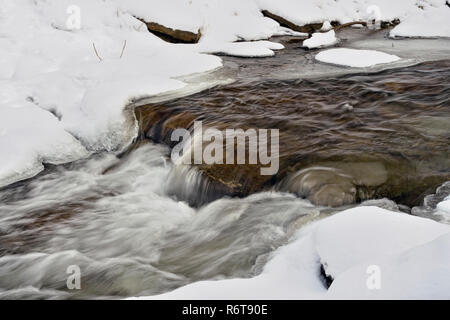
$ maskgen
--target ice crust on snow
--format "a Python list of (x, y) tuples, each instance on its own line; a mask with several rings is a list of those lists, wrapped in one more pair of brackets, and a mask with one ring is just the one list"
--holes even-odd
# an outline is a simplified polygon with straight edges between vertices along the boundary
[[(363, 206), (347, 210), (311, 224), (299, 230), (289, 244), (276, 250), (260, 275), (250, 279), (235, 279), (197, 282), (162, 295), (136, 298), (140, 299), (343, 299), (347, 298), (366, 299), (446, 299), (450, 298), (450, 226), (430, 220), (379, 208)], [(368, 267), (375, 265), (381, 269), (381, 286), (379, 290), (370, 289), (367, 285)], [(334, 281), (327, 290), (320, 275), (321, 264)]]
[(363, 50), (344, 48), (337, 48), (323, 51), (319, 53), (315, 56), (315, 59), (321, 62), (345, 66), (362, 68), (365, 67), (371, 67), (379, 64), (390, 63), (397, 61), (401, 59), (397, 56), (374, 50)]
[[(62, 0), (38, 1), (20, 0), (14, 1), (0, 0), (0, 95), (0, 187), (42, 171), (42, 163), (60, 163), (76, 160), (86, 156), (91, 152), (103, 150), (113, 151), (122, 148), (130, 142), (136, 134), (136, 125), (124, 111), (125, 106), (133, 99), (182, 88), (185, 84), (174, 77), (210, 70), (222, 66), (221, 59), (214, 56), (202, 54), (192, 47), (179, 47), (168, 44), (144, 30), (137, 28), (140, 22), (130, 15), (117, 10), (117, 5), (111, 2), (83, 0), (76, 1)], [(69, 31), (66, 26), (67, 8), (76, 3), (81, 7), (81, 29)], [(95, 54), (92, 44), (95, 44), (102, 61)], [(122, 58), (120, 58), (125, 39), (127, 43)]]

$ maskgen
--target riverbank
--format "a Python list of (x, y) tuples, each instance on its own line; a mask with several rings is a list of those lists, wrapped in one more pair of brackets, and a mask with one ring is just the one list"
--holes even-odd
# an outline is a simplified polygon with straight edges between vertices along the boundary
[[(85, 0), (36, 2), (25, 0), (5, 1), (1, 5), (4, 18), (1, 22), (2, 35), (0, 79), (1, 90), (0, 105), (1, 120), (0, 149), (4, 155), (0, 160), (0, 187), (34, 176), (44, 169), (44, 164), (59, 164), (81, 159), (98, 152), (119, 152), (129, 145), (138, 132), (130, 107), (135, 101), (166, 93), (182, 92), (187, 83), (174, 78), (216, 69), (222, 66), (222, 59), (208, 54), (221, 53), (242, 56), (271, 56), (284, 47), (275, 41), (261, 41), (277, 35), (300, 36), (262, 13), (268, 11), (299, 26), (310, 24), (319, 27), (326, 21), (341, 25), (353, 21), (374, 19), (378, 23), (399, 19), (407, 22), (423, 16), (427, 17), (417, 29), (434, 28), (428, 35), (446, 37), (448, 32), (447, 19), (439, 24), (432, 24), (434, 17), (440, 21), (450, 10), (444, 1), (425, 1), (419, 8), (413, 0), (402, 0), (400, 5), (373, 0), (378, 10), (371, 10), (365, 2), (349, 2), (342, 5), (331, 3), (324, 7), (310, 1), (303, 9), (293, 1), (286, 0), (276, 4), (265, 1), (218, 1), (210, 6), (204, 0), (167, 2), (156, 0), (147, 2), (114, 0), (106, 2)], [(201, 36), (195, 44), (172, 44), (151, 33), (144, 19), (174, 30), (184, 30)], [(430, 42), (423, 45), (429, 49), (426, 55), (436, 60)], [(183, 7), (183, 16), (172, 14)], [(17, 16), (28, 23), (16, 24)], [(412, 48), (404, 49), (404, 53), (416, 51)], [(198, 88), (206, 87), (206, 83), (199, 83)], [(317, 66), (323, 70), (332, 68)], [(309, 33), (318, 30), (309, 28)]]

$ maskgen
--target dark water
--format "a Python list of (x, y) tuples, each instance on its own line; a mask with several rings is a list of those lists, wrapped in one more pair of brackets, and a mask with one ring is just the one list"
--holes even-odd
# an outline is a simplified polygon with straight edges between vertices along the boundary
[(260, 176), (259, 165), (199, 165), (198, 169), (207, 177), (200, 193), (180, 195), (194, 204), (201, 204), (225, 195), (244, 196), (256, 192), (273, 188), (294, 193), (308, 198), (316, 204), (338, 206), (372, 198), (387, 197), (410, 206), (419, 204), (424, 194), (429, 193), (450, 177), (450, 61), (446, 60), (372, 74), (363, 74), (316, 80), (286, 81), (276, 80), (243, 84), (239, 82), (166, 103), (143, 106), (136, 111), (142, 132), (141, 137), (171, 145), (170, 136), (175, 127), (192, 129), (193, 121), (203, 121), (203, 126), (225, 129), (275, 128), (280, 130), (280, 171), (273, 176)]

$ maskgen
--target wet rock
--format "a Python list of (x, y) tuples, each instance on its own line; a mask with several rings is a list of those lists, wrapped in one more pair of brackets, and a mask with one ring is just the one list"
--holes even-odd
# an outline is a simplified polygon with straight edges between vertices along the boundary
[(188, 31), (173, 29), (162, 25), (155, 22), (146, 22), (144, 19), (136, 18), (146, 25), (148, 30), (155, 35), (168, 42), (175, 43), (197, 43), (201, 37), (201, 33), (199, 29), (196, 33)]
[[(411, 207), (420, 204), (424, 196), (431, 193), (445, 181), (450, 180), (450, 163), (449, 136), (445, 126), (448, 113), (445, 104), (449, 97), (448, 68), (446, 62), (438, 62), (439, 72), (433, 72), (433, 63), (397, 70), (384, 71), (376, 74), (348, 76), (334, 79), (291, 81), (276, 80), (259, 83), (242, 84), (236, 83), (176, 100), (153, 105), (142, 106), (135, 111), (140, 126), (142, 139), (146, 138), (172, 146), (177, 143), (170, 140), (171, 133), (177, 128), (192, 129), (194, 120), (202, 120), (204, 127), (213, 127), (219, 130), (240, 128), (244, 130), (251, 128), (280, 128), (279, 171), (271, 176), (260, 175), (261, 164), (199, 164), (194, 166), (206, 181), (195, 185), (196, 191), (191, 194), (207, 194), (197, 199), (188, 198), (195, 203), (202, 204), (223, 195), (243, 197), (255, 192), (272, 189), (290, 192), (309, 199), (314, 203), (329, 206), (340, 206), (376, 198), (389, 198), (399, 204)], [(182, 198), (188, 195), (181, 190), (176, 190)], [(346, 104), (354, 107), (350, 113), (347, 109)]]
[(328, 167), (318, 165), (318, 166), (303, 169), (296, 173), (286, 178), (277, 185), (276, 189), (282, 191), (294, 193), (302, 197), (307, 198), (314, 203), (325, 206), (336, 207), (353, 203), (356, 201), (356, 189), (351, 177), (343, 171)]
[(381, 28), (384, 29), (396, 26), (397, 25), (401, 22), (400, 21), (399, 19), (395, 19), (391, 21), (382, 21), (380, 25)]
[[(435, 192), (424, 197), (423, 204), (420, 206), (413, 207), (411, 210), (411, 214), (418, 216), (429, 218), (436, 218), (432, 215), (436, 210), (437, 204), (441, 202), (450, 195), (450, 181), (447, 181), (437, 188)], [(438, 220), (440, 219), (435, 219)]]

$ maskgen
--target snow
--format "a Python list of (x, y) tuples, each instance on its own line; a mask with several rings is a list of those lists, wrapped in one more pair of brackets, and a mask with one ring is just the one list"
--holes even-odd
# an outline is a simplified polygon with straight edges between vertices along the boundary
[(253, 42), (246, 42), (226, 43), (218, 44), (205, 44), (203, 43), (199, 45), (201, 52), (206, 53), (226, 54), (231, 55), (245, 57), (266, 57), (275, 55), (275, 52), (272, 50), (280, 50), (285, 47), (281, 44), (268, 41), (255, 41)]
[(426, 8), (420, 12), (409, 16), (390, 32), (390, 37), (394, 38), (397, 37), (450, 37), (450, 7), (444, 8), (435, 8)]
[[(19, 179), (26, 179), (38, 173), (43, 169), (41, 162), (45, 162), (57, 164), (72, 160), (77, 160), (84, 157), (88, 154), (87, 150), (75, 139), (68, 133), (64, 129), (55, 117), (49, 113), (38, 108), (30, 102), (25, 101), (20, 104), (11, 100), (6, 107), (0, 106), (0, 117), (2, 125), (0, 135), (0, 147), (7, 152), (1, 152), (0, 180), (5, 185), (16, 181)], [(36, 154), (40, 154), (41, 159), (36, 159)]]
[[(426, 219), (390, 211), (376, 207), (361, 206), (338, 213), (328, 218), (320, 220), (300, 229), (289, 244), (276, 250), (260, 275), (249, 279), (235, 279), (197, 282), (162, 295), (146, 297), (139, 297), (134, 299), (327, 299), (343, 299), (347, 298), (370, 299), (450, 299), (450, 258), (447, 253), (450, 248), (450, 226)], [(380, 271), (380, 289), (375, 289), (367, 286), (369, 266), (376, 266)], [(324, 267), (326, 273), (335, 279), (327, 291), (320, 276), (320, 265)]]
[(333, 28), (330, 22), (329, 21), (325, 21), (322, 26), (320, 30), (324, 32), (329, 31)]
[(317, 32), (319, 33), (314, 33), (310, 38), (303, 41), (303, 46), (309, 48), (309, 49), (318, 48), (329, 46), (336, 44), (339, 41), (336, 37), (334, 29), (329, 31), (324, 33)]
[(264, 17), (254, 1), (230, 0), (173, 0), (169, 1), (163, 0), (151, 0), (147, 1), (137, 0), (118, 0), (123, 10), (141, 18), (149, 22), (156, 22), (170, 28), (184, 30), (196, 33), (199, 29), (202, 34), (201, 42), (216, 42), (219, 40), (223, 42), (230, 42), (243, 39), (248, 40), (257, 40), (266, 39), (281, 30), (279, 24), (271, 19)]
[(392, 63), (401, 59), (397, 56), (373, 50), (363, 50), (344, 48), (337, 48), (323, 51), (319, 53), (315, 56), (315, 59), (321, 62), (345, 66), (362, 68), (365, 67), (371, 67), (379, 64), (388, 63)]
[[(136, 123), (127, 105), (136, 99), (174, 91), (183, 91), (186, 84), (174, 78), (216, 69), (222, 66), (221, 58), (210, 55), (217, 53), (250, 57), (272, 56), (283, 46), (266, 40), (275, 35), (300, 35), (281, 26), (275, 21), (262, 15), (261, 10), (268, 10), (300, 25), (315, 22), (325, 22), (324, 31), (330, 27), (329, 21), (345, 22), (370, 19), (389, 20), (400, 18), (403, 22), (392, 31), (391, 36), (448, 36), (449, 10), (444, 0), (426, 0), (417, 5), (416, 0), (346, 0), (338, 1), (318, 0), (308, 1), (286, 0), (145, 0), (0, 0), (0, 115), (0, 163), (0, 187), (42, 171), (42, 163), (61, 163), (88, 156), (91, 152), (120, 150), (136, 136)], [(200, 31), (202, 36), (198, 44), (188, 45), (169, 44), (148, 32), (144, 24), (135, 17), (172, 28), (194, 32)], [(80, 10), (80, 28), (72, 28), (67, 23), (74, 13), (67, 10), (76, 5)], [(331, 34), (316, 34), (307, 43), (328, 35), (332, 39)]]

